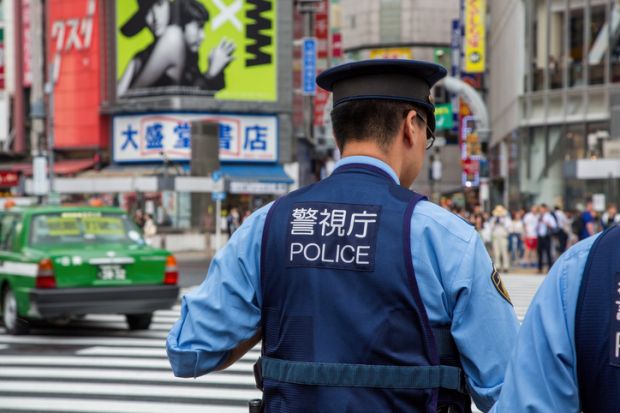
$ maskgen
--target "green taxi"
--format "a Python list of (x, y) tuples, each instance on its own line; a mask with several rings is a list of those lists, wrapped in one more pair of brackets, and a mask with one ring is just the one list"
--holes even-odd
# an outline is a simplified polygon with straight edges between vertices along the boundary
[(0, 309), (5, 330), (10, 334), (28, 334), (30, 319), (56, 320), (98, 313), (125, 314), (129, 330), (149, 329), (154, 310), (171, 308), (179, 297), (178, 276), (175, 258), (168, 251), (151, 247), (146, 244), (138, 228), (122, 209), (109, 207), (41, 206), (43, 207), (14, 208), (0, 213)]

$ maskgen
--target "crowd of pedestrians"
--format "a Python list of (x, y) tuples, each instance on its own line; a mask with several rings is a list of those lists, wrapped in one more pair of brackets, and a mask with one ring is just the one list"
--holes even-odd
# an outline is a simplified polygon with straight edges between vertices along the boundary
[(490, 213), (482, 211), (481, 206), (475, 206), (471, 212), (443, 201), (442, 206), (450, 210), (475, 226), (493, 259), (498, 271), (505, 272), (512, 268), (532, 268), (542, 273), (548, 270), (556, 259), (569, 247), (577, 242), (605, 229), (614, 224), (620, 222), (620, 214), (615, 204), (610, 204), (602, 214), (595, 211), (592, 201), (588, 201), (582, 211), (563, 211), (560, 206), (551, 207), (544, 203), (533, 205), (528, 209), (508, 210), (502, 205), (495, 206)]

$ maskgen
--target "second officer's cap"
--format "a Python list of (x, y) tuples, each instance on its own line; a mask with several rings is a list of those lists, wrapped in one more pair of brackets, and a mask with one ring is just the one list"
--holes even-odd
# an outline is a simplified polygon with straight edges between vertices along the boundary
[(435, 129), (434, 104), (431, 93), (432, 86), (446, 75), (446, 69), (439, 65), (422, 61), (395, 59), (373, 59), (339, 65), (322, 72), (317, 78), (317, 84), (322, 88), (333, 93), (333, 108), (348, 101), (374, 99), (393, 100), (407, 102), (426, 109), (428, 126), (433, 132)]

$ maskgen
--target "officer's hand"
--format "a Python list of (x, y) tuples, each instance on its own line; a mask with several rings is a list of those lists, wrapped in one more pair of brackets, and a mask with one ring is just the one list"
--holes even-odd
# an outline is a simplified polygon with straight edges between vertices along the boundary
[(240, 343), (236, 348), (232, 350), (229, 356), (226, 361), (216, 368), (217, 371), (223, 370), (227, 368), (233, 364), (237, 361), (251, 349), (261, 340), (262, 336), (262, 330), (263, 329), (259, 328), (253, 337), (252, 337), (246, 341)]

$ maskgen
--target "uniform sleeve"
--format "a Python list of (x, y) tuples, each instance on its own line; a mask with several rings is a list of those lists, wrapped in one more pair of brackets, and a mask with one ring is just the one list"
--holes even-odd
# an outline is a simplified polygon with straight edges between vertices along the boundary
[(196, 377), (212, 371), (226, 359), (230, 351), (240, 343), (252, 337), (258, 328), (260, 321), (261, 296), (260, 291), (260, 257), (262, 234), (269, 205), (252, 214), (232, 236), (224, 248), (218, 252), (212, 261), (205, 281), (194, 291), (184, 296), (181, 305), (181, 317), (172, 328), (167, 338), (167, 353), (174, 375), (180, 377)]
[(520, 332), (515, 350), (509, 365), (500, 399), (493, 408), (492, 413), (527, 412), (552, 412), (575, 413), (579, 412), (578, 387), (575, 374), (574, 325), (574, 315), (580, 282), (580, 275), (583, 270), (587, 253), (577, 259), (567, 258), (565, 254), (554, 266), (532, 301)]
[[(472, 398), (480, 410), (487, 412), (499, 396), (509, 358), (512, 352), (518, 331), (518, 322), (513, 307), (502, 293), (503, 285), (495, 286), (493, 279), (494, 270), (489, 256), (480, 237), (473, 233), (459, 267), (460, 275), (456, 277), (448, 291), (449, 299), (453, 304), (453, 311), (451, 332), (461, 355), (461, 361), (467, 377), (468, 385)], [(503, 294), (507, 296), (505, 289)]]

